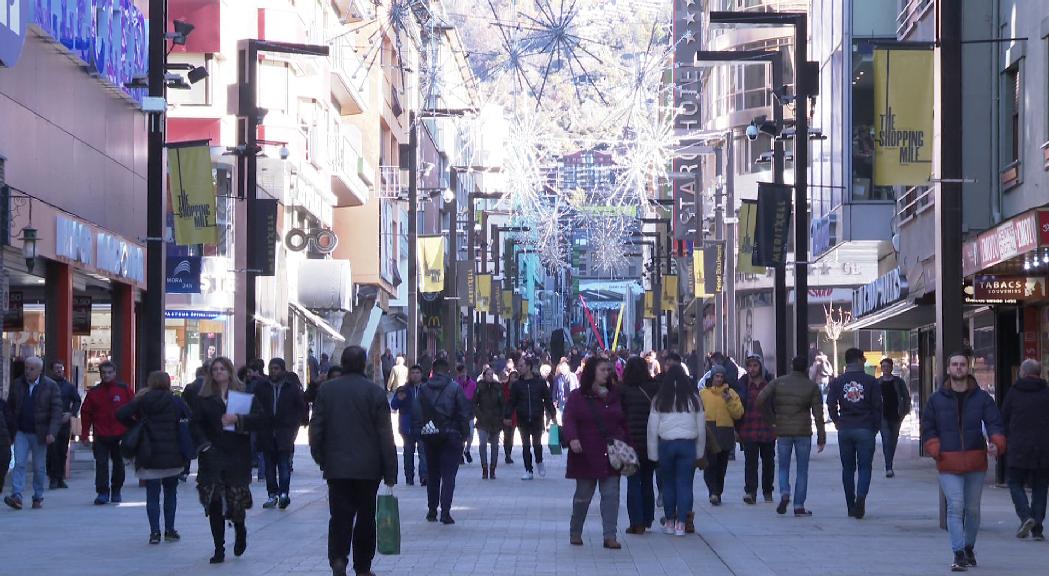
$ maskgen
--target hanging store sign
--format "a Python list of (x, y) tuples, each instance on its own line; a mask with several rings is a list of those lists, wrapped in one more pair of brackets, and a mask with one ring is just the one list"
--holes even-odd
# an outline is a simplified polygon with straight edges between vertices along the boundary
[(654, 298), (654, 293), (651, 289), (644, 292), (643, 305), (643, 317), (646, 319), (654, 319), (656, 316)]
[(458, 298), (458, 306), (463, 307), (467, 307), (474, 306), (474, 302), (476, 289), (476, 281), (473, 261), (458, 261), (456, 264), (456, 295)]
[(676, 312), (679, 300), (678, 293), (678, 277), (673, 275), (669, 275), (662, 278), (662, 288), (661, 307), (662, 311), (667, 311)]
[[(673, 38), (674, 42), (673, 67), (673, 99), (674, 109), (673, 126), (675, 133), (687, 133), (699, 130), (702, 122), (700, 102), (700, 69), (695, 67), (697, 52), (702, 49), (702, 6), (693, 1), (675, 0), (673, 4)], [(694, 178), (685, 177), (672, 179), (672, 189), (674, 204), (672, 225), (677, 255), (683, 255), (683, 241), (696, 238), (696, 232), (700, 227), (698, 217), (697, 202), (699, 197), (697, 188), (700, 184), (701, 158), (698, 153), (681, 151), (672, 159), (672, 172), (677, 175), (694, 175)], [(685, 148), (696, 140), (685, 138), (680, 142), (679, 148)]]
[(879, 49), (874, 50), (873, 60), (874, 74), (874, 122), (876, 127), (874, 141), (874, 186), (902, 186), (927, 185), (931, 177), (934, 86), (934, 51), (927, 49)]
[(767, 268), (754, 265), (752, 259), (756, 234), (758, 204), (756, 200), (742, 200), (739, 210), (739, 217), (738, 235), (739, 249), (736, 269), (739, 274), (765, 274)]
[(170, 256), (166, 257), (166, 293), (173, 294), (196, 294), (201, 293), (201, 274), (202, 264), (200, 256), (183, 256), (179, 257)]
[(248, 242), (254, 245), (255, 249), (249, 252), (250, 258), (248, 264), (248, 268), (253, 270), (256, 276), (275, 276), (276, 246), (278, 239), (278, 224), (277, 220), (278, 204), (277, 199), (255, 199), (255, 207), (249, 226), (249, 237)]
[(142, 89), (130, 89), (125, 86), (138, 77), (146, 77), (148, 69), (148, 45), (145, 16), (133, 0), (3, 0), (0, 4), (0, 66), (13, 67), (17, 62), (29, 33), (29, 25), (35, 25), (36, 29), (84, 64), (85, 71), (139, 100), (146, 92)]
[(852, 316), (857, 319), (887, 307), (906, 298), (908, 294), (908, 286), (904, 272), (900, 268), (896, 268), (887, 274), (864, 286), (854, 289), (852, 297)]
[(444, 254), (444, 236), (419, 236), (417, 240), (418, 251), (417, 255), (419, 272), (420, 293), (438, 293), (444, 290), (445, 277)]
[(214, 245), (218, 242), (216, 184), (213, 176), (209, 142), (204, 141), (175, 144), (168, 144), (168, 177), (174, 221), (175, 243), (180, 246), (201, 245)]
[(506, 320), (510, 320), (513, 316), (514, 300), (513, 292), (509, 290), (502, 290), (502, 301), (500, 309), (500, 317)]
[(704, 280), (704, 292), (708, 294), (717, 294), (722, 292), (724, 288), (725, 258), (725, 248), (724, 243), (718, 243), (703, 248), (704, 268), (705, 273)]
[(91, 319), (92, 305), (92, 300), (90, 296), (74, 296), (72, 303), (72, 334), (76, 336), (90, 336), (92, 325)]
[(316, 229), (308, 231), (298, 228), (294, 228), (287, 233), (284, 240), (286, 246), (290, 251), (299, 252), (308, 249), (313, 252), (326, 255), (332, 253), (337, 248), (339, 239), (337, 235), (332, 230), (324, 229)]
[(20, 291), (8, 291), (8, 305), (3, 318), (3, 332), (20, 332), (24, 330), (24, 315), (23, 310), (24, 294)]
[(700, 250), (694, 250), (692, 258), (693, 286), (694, 294), (696, 298), (703, 298), (713, 295), (706, 291), (706, 279), (705, 253)]
[(979, 301), (1013, 300), (1017, 301), (1044, 300), (1046, 296), (1046, 279), (1042, 277), (1029, 277), (981, 275), (975, 277), (973, 284), (973, 297)]
[(1049, 246), (1049, 210), (1032, 210), (985, 231), (963, 245), (963, 275), (968, 276), (995, 265), (1028, 253), (1042, 246)]
[(489, 274), (480, 274), (476, 276), (476, 298), (475, 307), (477, 312), (488, 313), (492, 311), (491, 303), (492, 299), (492, 276)]
[(771, 267), (785, 264), (792, 209), (791, 187), (780, 184), (759, 182), (755, 237), (752, 261), (753, 265)]

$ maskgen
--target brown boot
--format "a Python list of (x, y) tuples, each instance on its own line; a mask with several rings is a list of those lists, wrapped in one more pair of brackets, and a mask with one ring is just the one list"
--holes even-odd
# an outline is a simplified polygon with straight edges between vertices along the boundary
[(485, 480), (489, 479), (489, 470), (487, 466), (482, 466), (482, 479)]
[(631, 526), (624, 531), (628, 534), (636, 535), (640, 535), (644, 534), (645, 530), (644, 526)]
[(609, 549), (617, 550), (622, 548), (621, 544), (614, 538), (605, 539), (603, 545), (604, 548)]
[(690, 512), (686, 514), (685, 525), (685, 533), (695, 533), (694, 518), (694, 512)]

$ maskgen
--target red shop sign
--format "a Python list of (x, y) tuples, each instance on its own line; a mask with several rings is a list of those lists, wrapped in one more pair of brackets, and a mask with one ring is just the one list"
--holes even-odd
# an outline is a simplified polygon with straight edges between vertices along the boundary
[(977, 239), (977, 244), (979, 260), (979, 268), (984, 269), (1035, 249), (1039, 245), (1040, 233), (1040, 214), (1036, 211), (1031, 211), (1023, 215), (1001, 224), (994, 228), (979, 235)]

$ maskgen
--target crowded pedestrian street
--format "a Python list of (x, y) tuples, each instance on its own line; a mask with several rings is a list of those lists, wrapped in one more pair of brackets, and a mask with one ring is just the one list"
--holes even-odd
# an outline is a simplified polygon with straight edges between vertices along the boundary
[[(725, 503), (717, 509), (708, 505), (702, 482), (696, 481), (696, 534), (681, 539), (654, 531), (639, 536), (621, 535), (622, 550), (603, 550), (596, 502), (591, 506), (582, 548), (568, 545), (572, 485), (564, 478), (565, 456), (547, 456), (547, 478), (521, 482), (520, 450), (514, 450), (515, 465), (501, 466), (497, 481), (482, 481), (475, 447), (473, 464), (460, 467), (453, 510), (457, 524), (450, 526), (426, 522), (425, 487), (397, 485), (394, 491), (400, 504), (402, 549), (399, 556), (377, 556), (372, 569), (379, 575), (508, 576), (607, 574), (649, 576), (783, 576), (825, 574), (844, 576), (913, 576), (943, 573), (943, 531), (939, 529), (935, 470), (927, 460), (901, 460), (891, 481), (875, 474), (865, 520), (846, 517), (840, 483), (840, 467), (832, 431), (827, 451), (812, 456), (809, 494), (812, 517), (777, 516), (773, 504), (744, 505), (742, 455), (729, 465)], [(71, 573), (80, 576), (160, 576), (217, 573), (233, 576), (318, 576), (330, 574), (326, 552), (328, 513), (326, 488), (303, 442), (297, 448), (292, 505), (284, 511), (255, 508), (248, 513), (248, 552), (218, 568), (208, 566), (211, 538), (193, 490), (181, 490), (178, 526), (182, 541), (146, 547), (143, 528), (144, 489), (128, 486), (120, 506), (93, 507), (90, 473), (80, 464), (68, 490), (50, 492), (45, 512), (0, 513), (5, 535), (0, 539), (0, 576)], [(988, 487), (983, 499), (979, 573), (988, 575), (1037, 574), (1044, 570), (1049, 544), (1015, 539), (1015, 518), (1007, 489)], [(262, 483), (252, 488), (257, 502), (266, 495)], [(626, 522), (625, 496), (620, 512), (620, 533)], [(39, 534), (65, 535), (39, 539)], [(882, 461), (878, 456), (874, 468), (879, 471)]]

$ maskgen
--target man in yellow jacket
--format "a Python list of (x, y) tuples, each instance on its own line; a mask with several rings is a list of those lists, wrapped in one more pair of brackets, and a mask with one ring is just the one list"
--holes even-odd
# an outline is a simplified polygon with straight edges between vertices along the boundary
[(704, 480), (708, 488), (710, 504), (720, 506), (730, 453), (734, 450), (735, 440), (735, 422), (743, 417), (744, 409), (738, 394), (731, 388), (725, 378), (726, 371), (721, 365), (715, 365), (711, 370), (711, 376), (706, 387), (700, 393), (706, 416), (709, 437), (713, 433), (720, 451), (709, 450), (707, 456), (708, 464), (704, 472)]

